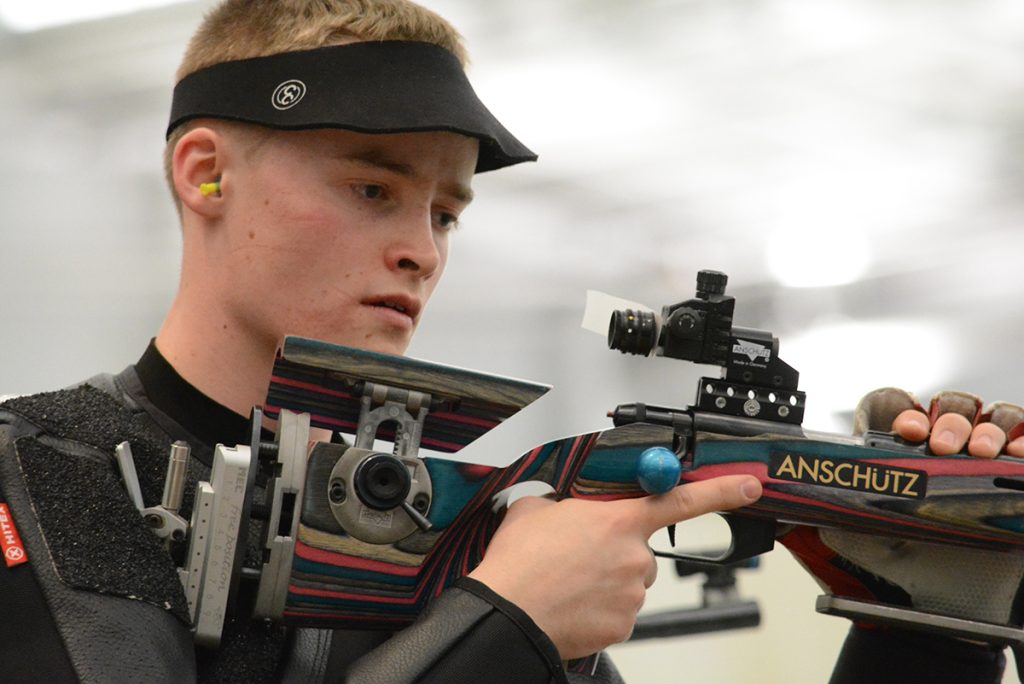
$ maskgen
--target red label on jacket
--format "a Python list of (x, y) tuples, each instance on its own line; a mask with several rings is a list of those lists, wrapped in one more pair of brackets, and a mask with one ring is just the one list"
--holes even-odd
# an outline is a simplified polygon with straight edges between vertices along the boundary
[(0, 503), (0, 550), (8, 567), (13, 567), (27, 562), (28, 558), (21, 540), (19, 536), (12, 517), (6, 504)]

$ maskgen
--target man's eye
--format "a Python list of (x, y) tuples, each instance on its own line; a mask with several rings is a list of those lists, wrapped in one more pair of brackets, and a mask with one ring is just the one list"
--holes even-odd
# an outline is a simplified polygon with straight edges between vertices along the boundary
[(448, 212), (437, 212), (435, 215), (435, 222), (442, 228), (448, 230), (453, 230), (458, 227), (458, 216)]
[(373, 184), (356, 184), (352, 187), (358, 194), (367, 199), (382, 199), (386, 194), (386, 190), (383, 185)]

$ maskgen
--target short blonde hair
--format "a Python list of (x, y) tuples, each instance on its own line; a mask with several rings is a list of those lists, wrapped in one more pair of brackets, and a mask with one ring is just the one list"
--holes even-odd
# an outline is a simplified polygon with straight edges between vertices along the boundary
[[(176, 75), (176, 81), (204, 68), (224, 62), (317, 48), (352, 40), (361, 41), (405, 40), (435, 44), (453, 53), (464, 67), (469, 60), (461, 35), (442, 17), (409, 0), (225, 0), (209, 11), (191, 39)], [(187, 124), (177, 127), (168, 140), (163, 154), (165, 175), (176, 203), (180, 204), (173, 182), (172, 158), (177, 142), (191, 127)]]

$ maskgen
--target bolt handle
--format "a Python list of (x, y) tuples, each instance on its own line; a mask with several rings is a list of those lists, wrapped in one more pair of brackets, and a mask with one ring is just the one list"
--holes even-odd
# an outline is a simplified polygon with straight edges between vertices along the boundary
[(664, 494), (670, 491), (680, 482), (681, 466), (679, 457), (671, 450), (665, 447), (653, 447), (645, 450), (638, 456), (636, 469), (637, 473), (637, 480), (643, 490), (649, 494), (656, 495)]
[(360, 463), (355, 473), (355, 491), (362, 503), (375, 510), (391, 510), (404, 504), (411, 488), (411, 477), (405, 464), (394, 456), (383, 453), (373, 453)]

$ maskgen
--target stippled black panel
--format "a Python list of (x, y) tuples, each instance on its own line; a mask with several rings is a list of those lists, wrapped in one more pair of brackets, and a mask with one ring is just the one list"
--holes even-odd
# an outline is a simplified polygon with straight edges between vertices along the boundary
[[(115, 447), (123, 441), (130, 442), (144, 500), (147, 506), (157, 504), (161, 500), (167, 464), (167, 445), (148, 429), (144, 416), (135, 414), (105, 392), (89, 385), (83, 385), (75, 388), (16, 398), (5, 402), (0, 409), (17, 414), (40, 428), (48, 435), (93, 446), (112, 459)], [(191, 486), (187, 502), (183, 504), (184, 516), (191, 510)]]
[(130, 501), (112, 465), (62, 452), (33, 438), (21, 438), (15, 444), (26, 485), (60, 578), (70, 586), (111, 594), (132, 597), (166, 608), (187, 623), (188, 613), (183, 592), (172, 562), (159, 540), (148, 528)]

